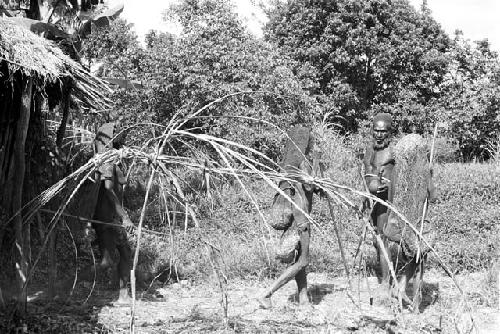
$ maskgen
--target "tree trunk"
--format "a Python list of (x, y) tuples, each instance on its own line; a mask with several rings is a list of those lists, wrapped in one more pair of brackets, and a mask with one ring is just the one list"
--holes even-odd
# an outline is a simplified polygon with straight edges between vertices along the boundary
[(26, 260), (26, 253), (24, 239), (23, 219), (21, 210), (22, 206), (22, 198), (25, 169), (25, 145), (30, 118), (32, 93), (32, 78), (26, 77), (22, 88), (21, 97), (21, 105), (19, 118), (17, 124), (14, 153), (14, 162), (15, 168), (13, 180), (12, 213), (16, 215), (14, 219), (16, 254), (16, 275), (18, 291), (18, 307), (21, 313), (25, 312), (27, 297), (25, 285), (28, 271), (28, 264)]
[(50, 299), (54, 298), (56, 294), (55, 285), (56, 280), (57, 276), (57, 270), (55, 248), (56, 248), (57, 228), (54, 228), (49, 237), (48, 250), (47, 249), (48, 255), (48, 294)]
[[(49, 237), (48, 250), (47, 249), (48, 263), (48, 290), (49, 298), (54, 298), (56, 294), (55, 287), (55, 283), (57, 279), (56, 245), (57, 232), (57, 228), (58, 227), (54, 228)], [(63, 144), (64, 136), (66, 132), (66, 127), (69, 116), (70, 106), (70, 99), (71, 87), (67, 82), (63, 91), (64, 98), (60, 107), (62, 108), (62, 117), (61, 122), (57, 131), (56, 140), (56, 144), (58, 148), (61, 148)]]

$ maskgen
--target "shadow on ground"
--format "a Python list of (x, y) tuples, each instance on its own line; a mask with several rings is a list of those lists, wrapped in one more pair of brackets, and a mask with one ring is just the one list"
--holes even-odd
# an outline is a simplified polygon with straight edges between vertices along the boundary
[[(324, 283), (322, 284), (315, 284), (311, 285), (308, 289), (308, 294), (310, 302), (314, 305), (320, 304), (326, 296), (335, 292), (345, 291), (346, 289), (345, 287), (341, 287), (334, 284)], [(288, 301), (291, 302), (298, 303), (298, 298), (297, 294), (293, 294), (288, 297)]]
[[(66, 292), (60, 294), (54, 298), (49, 298), (47, 293), (43, 288), (31, 286), (28, 296), (28, 301), (25, 314), (16, 308), (16, 304), (14, 300), (6, 301), (5, 307), (0, 309), (0, 333), (106, 333), (108, 332), (103, 325), (98, 323), (98, 316), (103, 307), (111, 305), (118, 297), (118, 292), (116, 289), (108, 290), (98, 286), (90, 295), (90, 288), (78, 287), (71, 296)], [(55, 291), (61, 292), (62, 288)]]
[[(439, 296), (439, 284), (437, 283), (429, 283), (425, 282), (423, 283), (422, 292), (422, 301), (420, 305), (419, 310), (420, 312), (424, 312), (425, 310), (436, 302)], [(413, 293), (413, 291), (410, 292)]]

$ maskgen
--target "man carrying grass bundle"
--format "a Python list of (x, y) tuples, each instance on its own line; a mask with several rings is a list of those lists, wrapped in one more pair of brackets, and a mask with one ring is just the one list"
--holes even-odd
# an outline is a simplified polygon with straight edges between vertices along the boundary
[[(380, 199), (396, 206), (401, 213), (424, 234), (424, 223), (428, 223), (426, 216), (428, 203), (434, 201), (436, 197), (436, 193), (432, 178), (432, 169), (427, 159), (427, 145), (425, 141), (420, 135), (414, 134), (407, 135), (401, 138), (395, 146), (391, 144), (392, 117), (384, 112), (375, 116), (373, 120), (373, 141), (369, 143), (364, 157), (365, 179), (369, 192)], [(405, 291), (408, 280), (415, 277), (413, 307), (414, 311), (418, 311), (423, 273), (423, 261), (429, 249), (411, 228), (383, 204), (375, 202), (371, 212), (371, 221), (376, 227), (376, 232), (380, 235), (383, 245), (376, 244), (383, 284), (389, 287), (390, 277), (390, 264), (383, 255), (381, 247), (385, 248), (389, 260), (393, 260), (389, 242), (395, 243), (397, 250), (397, 263), (401, 263), (404, 273), (399, 280), (399, 289), (397, 293), (401, 306), (403, 298), (408, 301)], [(398, 274), (400, 267), (393, 270)]]
[[(392, 118), (390, 114), (386, 113), (380, 113), (374, 116), (372, 129), (373, 139), (367, 146), (363, 162), (365, 169), (365, 182), (371, 194), (387, 202), (392, 202), (394, 198), (394, 173), (395, 159), (391, 142)], [(384, 244), (383, 246), (391, 259), (387, 240), (384, 236), (384, 229), (388, 221), (389, 211), (386, 206), (377, 202), (373, 206), (371, 213), (371, 219), (382, 239)], [(390, 277), (389, 264), (386, 260), (378, 244), (376, 244), (382, 279), (382, 283), (388, 285)]]
[[(102, 224), (96, 223), (92, 223), (101, 255), (101, 261), (97, 266), (97, 270), (100, 271), (117, 266), (120, 289), (118, 303), (124, 303), (128, 302), (129, 296), (127, 287), (131, 268), (131, 249), (127, 239), (127, 231), (134, 227), (134, 226), (122, 205), (123, 195), (123, 186), (126, 180), (122, 171), (119, 165), (113, 162), (109, 162), (100, 166), (96, 175), (96, 182), (100, 182), (97, 202), (94, 213), (93, 220), (102, 222)], [(118, 131), (118, 127), (116, 123), (106, 123), (98, 129), (95, 141), (95, 149), (96, 153), (102, 153), (110, 149), (118, 149), (123, 145), (124, 135)], [(82, 279), (92, 279), (93, 270), (84, 271)], [(113, 258), (116, 250), (119, 254), (119, 262), (116, 264)]]
[[(276, 194), (273, 202), (272, 209), (273, 214), (270, 222), (273, 228), (284, 231), (281, 237), (277, 257), (283, 262), (292, 263), (261, 296), (258, 300), (262, 308), (271, 308), (271, 295), (291, 280), (295, 279), (298, 290), (298, 299), (300, 306), (309, 304), (307, 292), (307, 277), (306, 268), (309, 263), (310, 224), (306, 215), (310, 213), (312, 207), (313, 187), (307, 184), (283, 180), (278, 184), (281, 191), (287, 195), (288, 199), (280, 193)], [(309, 174), (313, 173), (310, 161), (313, 151), (314, 140), (311, 133), (311, 129), (303, 127), (296, 127), (289, 131), (284, 157), (281, 166), (287, 172), (296, 172), (300, 170)]]
[[(428, 160), (428, 146), (426, 140), (418, 134), (409, 134), (399, 139), (394, 148), (394, 153), (396, 161), (396, 167), (394, 174), (397, 181), (395, 185), (396, 189), (393, 203), (413, 226), (413, 228), (392, 212), (384, 229), (384, 235), (391, 243), (396, 257), (394, 270), (398, 276), (399, 290), (393, 291), (393, 295), (397, 295), (401, 309), (404, 301), (410, 305), (414, 312), (419, 312), (425, 260), (436, 235), (433, 230), (431, 222), (426, 219), (429, 203), (433, 203), (437, 198), (436, 190), (432, 178), (432, 168), (433, 144), (430, 153), (432, 159)], [(413, 278), (413, 299), (409, 298), (406, 293), (406, 286)]]

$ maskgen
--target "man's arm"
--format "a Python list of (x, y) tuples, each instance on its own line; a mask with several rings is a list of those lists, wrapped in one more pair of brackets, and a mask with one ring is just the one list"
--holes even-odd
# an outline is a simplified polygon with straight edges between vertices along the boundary
[(364, 174), (364, 180), (367, 186), (369, 185), (371, 181), (376, 179), (376, 169), (372, 165), (371, 161), (374, 153), (373, 148), (371, 144), (368, 144), (365, 150), (365, 153), (363, 158)]
[(133, 224), (130, 219), (127, 213), (123, 207), (119, 199), (114, 190), (114, 183), (112, 179), (108, 179), (104, 181), (104, 185), (106, 190), (106, 196), (111, 200), (114, 205), (114, 208), (117, 214), (119, 215), (122, 220), (125, 227), (133, 227)]
[[(364, 187), (366, 191), (370, 192), (369, 190), (369, 186), (370, 182), (375, 178), (373, 176), (369, 176), (366, 174), (373, 174), (373, 169), (371, 165), (371, 160), (373, 152), (373, 150), (370, 146), (369, 143), (365, 149), (362, 163), (363, 161), (364, 172), (362, 176), (363, 177)], [(370, 201), (368, 198), (364, 197), (359, 207), (357, 208), (362, 212), (366, 211), (365, 210), (370, 208)]]
[(127, 213), (123, 207), (121, 202), (115, 191), (115, 186), (114, 182), (119, 182), (120, 175), (121, 171), (113, 164), (106, 164), (100, 168), (101, 180), (103, 181), (105, 189), (106, 189), (105, 194), (108, 198), (113, 204), (115, 211), (121, 219), (125, 228), (129, 229), (134, 227)]
[(382, 177), (387, 179), (390, 181), (383, 181), (383, 185), (381, 187), (380, 191), (385, 191), (386, 189), (388, 193), (387, 196), (387, 200), (392, 203), (394, 196), (394, 168), (395, 164), (393, 160), (392, 161), (383, 166), (383, 170)]

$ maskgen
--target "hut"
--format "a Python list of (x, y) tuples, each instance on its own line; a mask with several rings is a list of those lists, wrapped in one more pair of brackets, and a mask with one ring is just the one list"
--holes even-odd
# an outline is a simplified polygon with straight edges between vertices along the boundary
[[(24, 245), (25, 228), (29, 228), (29, 224), (22, 225), (23, 219), (21, 209), (27, 197), (22, 195), (25, 182), (25, 171), (28, 157), (26, 153), (27, 137), (36, 138), (36, 136), (28, 136), (28, 130), (33, 122), (39, 122), (44, 112), (54, 112), (56, 105), (61, 116), (57, 132), (57, 142), (61, 144), (70, 110), (70, 102), (81, 110), (101, 110), (109, 108), (109, 101), (106, 97), (110, 90), (106, 83), (93, 76), (79, 64), (66, 56), (56, 44), (34, 34), (14, 20), (7, 18), (0, 18), (0, 190), (0, 250), (7, 225), (13, 222), (16, 245)], [(16, 267), (21, 269), (17, 276), (20, 284), (25, 279), (27, 266), (22, 247), (15, 247), (19, 250), (16, 259)], [(42, 111), (42, 105), (48, 105), (48, 111)], [(15, 217), (8, 221), (7, 217)]]

